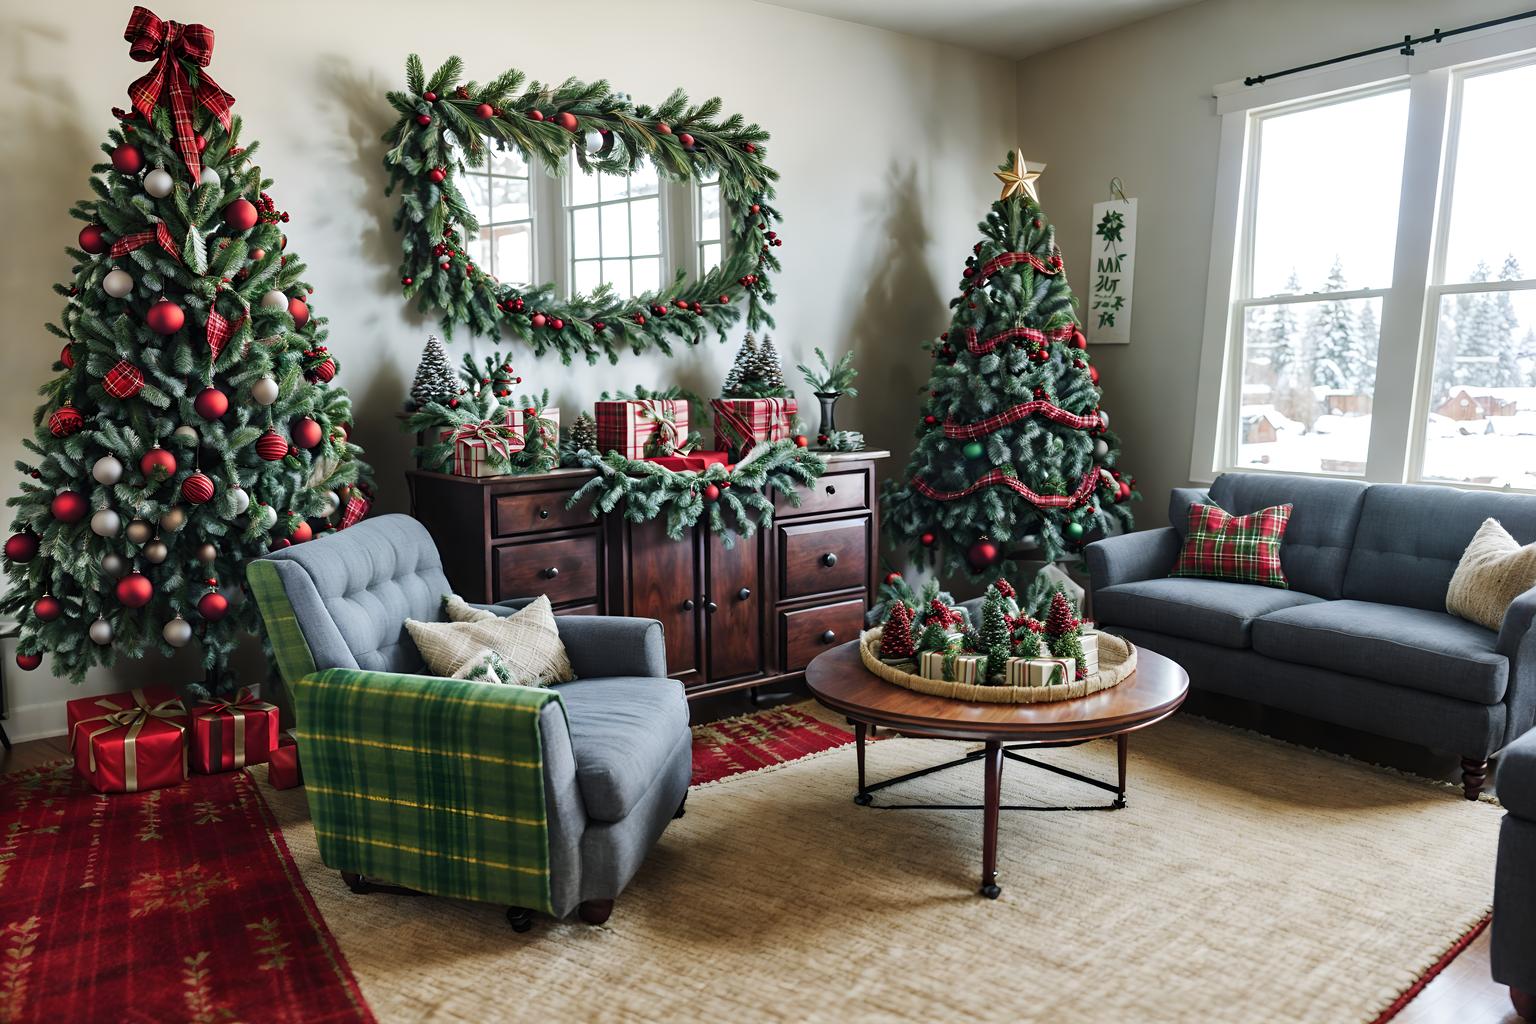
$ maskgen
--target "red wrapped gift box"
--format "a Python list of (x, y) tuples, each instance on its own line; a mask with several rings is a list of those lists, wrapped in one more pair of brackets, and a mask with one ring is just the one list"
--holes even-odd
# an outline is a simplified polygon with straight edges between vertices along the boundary
[(687, 455), (648, 458), (644, 461), (652, 462), (674, 471), (689, 471), (700, 472), (715, 464), (729, 466), (728, 453), (723, 451), (694, 451)]
[(103, 696), (69, 700), (66, 706), (68, 733), (77, 773), (99, 792), (137, 792), (176, 784), (187, 778), (186, 711), (174, 688), (163, 685)]
[(298, 750), (291, 732), (284, 732), (281, 737), (280, 745), (271, 752), (268, 771), (268, 781), (275, 789), (288, 789), (303, 785), (302, 773), (298, 758)]
[(616, 451), (631, 459), (672, 454), (676, 448), (686, 443), (690, 428), (688, 401), (679, 399), (651, 399), (653, 400), (599, 401), (595, 404), (598, 448), (603, 452)]
[(232, 701), (201, 703), (192, 710), (191, 762), (194, 771), (205, 774), (236, 770), (247, 765), (266, 763), (279, 742), (279, 710), (275, 705), (258, 700), (243, 689)]
[(797, 401), (792, 398), (777, 398), (715, 399), (711, 401), (715, 432), (715, 447), (741, 456), (759, 443), (785, 439), (791, 436), (794, 418), (797, 412)]

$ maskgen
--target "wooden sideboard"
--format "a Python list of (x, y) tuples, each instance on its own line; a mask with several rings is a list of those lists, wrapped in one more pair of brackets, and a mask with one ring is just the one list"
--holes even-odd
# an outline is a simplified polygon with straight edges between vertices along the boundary
[(594, 520), (584, 506), (566, 508), (570, 495), (592, 475), (588, 470), (561, 470), (533, 475), (468, 478), (418, 470), (408, 472), (412, 514), (426, 525), (436, 540), (450, 584), (466, 599), (485, 603), (546, 593), (558, 614), (633, 615), (661, 620), (665, 632), (669, 670), (694, 696), (794, 680), (818, 652), (857, 636), (879, 583), (876, 462), (888, 452), (829, 454), (827, 472), (793, 504), (778, 496), (774, 526), (729, 546), (706, 528), (689, 529), (679, 542), (667, 538), (661, 522), (632, 523), (617, 512)]

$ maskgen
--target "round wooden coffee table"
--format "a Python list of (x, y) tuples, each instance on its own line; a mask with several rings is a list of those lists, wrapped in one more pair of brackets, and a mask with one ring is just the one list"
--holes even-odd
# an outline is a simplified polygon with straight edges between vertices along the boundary
[[(823, 705), (847, 717), (854, 726), (857, 749), (858, 788), (854, 800), (857, 805), (899, 809), (983, 810), (982, 896), (995, 899), (1001, 892), (996, 871), (998, 822), (1000, 810), (1111, 810), (1125, 807), (1128, 734), (1167, 718), (1183, 703), (1189, 689), (1186, 671), (1167, 658), (1138, 647), (1136, 672), (1116, 686), (1082, 698), (1039, 704), (976, 703), (923, 694), (890, 684), (865, 669), (855, 640), (816, 656), (805, 670), (810, 693)], [(865, 780), (865, 744), (870, 727), (890, 729), (910, 736), (984, 742), (984, 749), (958, 759), (871, 784)], [(1113, 803), (1087, 806), (1051, 807), (1001, 804), (1001, 774), (1005, 757), (1115, 793)], [(874, 793), (900, 783), (978, 760), (984, 761), (984, 803), (980, 805), (938, 804), (874, 804)], [(1112, 736), (1117, 743), (1118, 781), (1112, 784), (1025, 756), (1022, 750), (1071, 746)]]

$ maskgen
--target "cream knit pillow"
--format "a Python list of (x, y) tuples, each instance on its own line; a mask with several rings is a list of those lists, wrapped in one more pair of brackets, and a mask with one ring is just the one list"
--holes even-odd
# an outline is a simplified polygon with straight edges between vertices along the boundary
[(1521, 547), (1496, 519), (1485, 520), (1464, 552), (1450, 582), (1446, 599), (1446, 608), (1449, 613), (1480, 624), (1496, 631), (1500, 629), (1507, 608), (1520, 594), (1536, 586), (1536, 543)]
[(466, 622), (425, 622), (407, 619), (406, 627), (431, 672), (437, 676), (456, 677), (469, 663), (480, 661), (487, 649), (499, 656), (510, 678), (503, 680), (523, 685), (540, 686), (573, 680), (574, 674), (559, 635), (547, 596), (542, 596), (509, 617), (494, 617)]
[(456, 594), (451, 594), (443, 597), (443, 609), (450, 623), (485, 621), (498, 618), (496, 614), (487, 610), (473, 607)]

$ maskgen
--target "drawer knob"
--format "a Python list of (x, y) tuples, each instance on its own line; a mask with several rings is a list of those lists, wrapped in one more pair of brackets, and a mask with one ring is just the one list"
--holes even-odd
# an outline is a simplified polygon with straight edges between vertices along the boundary
[(555, 566), (552, 566), (542, 570), (541, 575), (547, 579), (555, 579), (559, 574), (559, 568)]
[(746, 587), (742, 587), (738, 592), (738, 599), (744, 601), (750, 598), (752, 592), (750, 588)]
[(695, 607), (695, 601), (691, 598), (683, 600), (682, 609), (685, 611), (692, 611)]
[(820, 561), (822, 565), (829, 568), (834, 567), (837, 563), (838, 559), (836, 554), (832, 552), (827, 552), (821, 557)]
[(830, 644), (836, 639), (836, 634), (834, 630), (828, 629), (821, 634), (821, 639), (823, 643)]
[(705, 608), (706, 612), (712, 614), (717, 611), (718, 607), (717, 603), (711, 600), (706, 602)]
[(829, 495), (833, 495), (836, 493), (836, 489), (835, 485), (828, 484), (826, 488), (826, 493)]
[(546, 506), (545, 508), (540, 508), (538, 515), (540, 519), (547, 519), (550, 514), (549, 510)]

